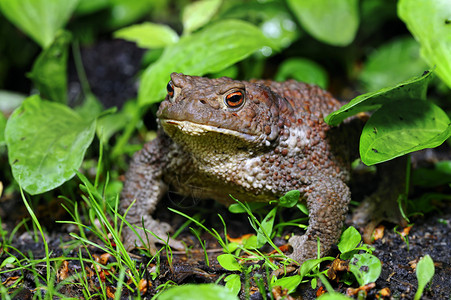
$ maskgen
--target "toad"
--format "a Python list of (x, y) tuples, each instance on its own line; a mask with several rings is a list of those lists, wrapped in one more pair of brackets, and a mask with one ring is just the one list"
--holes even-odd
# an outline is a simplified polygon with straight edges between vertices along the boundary
[[(341, 127), (331, 128), (322, 120), (325, 116), (340, 107), (340, 103), (327, 92), (316, 86), (294, 81), (278, 82), (267, 80), (239, 81), (224, 77), (215, 79), (172, 73), (167, 88), (167, 96), (161, 104), (157, 113), (159, 128), (157, 136), (133, 156), (126, 178), (120, 204), (122, 213), (136, 200), (128, 211), (126, 218), (131, 224), (148, 229), (166, 241), (169, 225), (156, 220), (152, 215), (157, 203), (169, 189), (182, 195), (205, 199), (213, 199), (227, 205), (234, 202), (230, 195), (242, 201), (266, 202), (276, 199), (291, 190), (299, 190), (309, 209), (309, 224), (305, 234), (293, 236), (288, 240), (294, 251), (289, 256), (300, 263), (317, 255), (317, 238), (320, 242), (322, 256), (339, 240), (351, 193), (346, 183), (349, 176), (350, 165), (349, 144), (351, 139)], [(138, 237), (128, 228), (124, 228), (124, 242), (130, 248), (140, 243)], [(139, 233), (152, 249), (159, 240), (149, 233), (146, 238), (141, 229)], [(179, 241), (169, 239), (169, 245), (178, 248), (183, 247)]]

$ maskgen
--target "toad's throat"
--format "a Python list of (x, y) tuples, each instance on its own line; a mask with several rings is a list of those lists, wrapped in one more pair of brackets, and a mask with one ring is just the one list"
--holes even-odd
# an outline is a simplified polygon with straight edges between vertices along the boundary
[(175, 128), (181, 131), (185, 134), (192, 136), (199, 136), (209, 134), (222, 134), (226, 136), (230, 136), (253, 143), (259, 142), (265, 139), (263, 135), (255, 135), (236, 131), (211, 125), (202, 124), (196, 123), (189, 121), (185, 121), (170, 119), (160, 119), (160, 123), (167, 134), (171, 135)]

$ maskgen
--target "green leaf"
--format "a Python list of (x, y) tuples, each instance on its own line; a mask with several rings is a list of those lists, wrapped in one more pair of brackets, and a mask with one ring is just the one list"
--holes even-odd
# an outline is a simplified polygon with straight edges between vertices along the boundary
[(110, 17), (106, 19), (106, 26), (111, 29), (115, 28), (119, 28), (137, 21), (145, 16), (150, 12), (157, 6), (159, 1), (151, 0), (109, 0), (110, 4)]
[(71, 40), (71, 35), (69, 32), (61, 31), (52, 44), (41, 53), (35, 61), (31, 72), (26, 75), (33, 81), (33, 82), (39, 90), (42, 98), (45, 98), (56, 102), (65, 103), (67, 102), (67, 69), (68, 47)]
[(381, 272), (381, 263), (379, 259), (373, 255), (366, 253), (362, 254), (355, 254), (351, 260), (349, 264), (349, 268), (356, 278), (360, 286), (362, 286), (372, 282), (375, 282), (379, 276)]
[(259, 229), (258, 227), (257, 236), (257, 242), (258, 248), (262, 246), (268, 242), (268, 238), (270, 238), (272, 234), (275, 216), (275, 215), (277, 211), (277, 207), (274, 207), (265, 217), (261, 223), (261, 227)]
[[(351, 226), (346, 229), (342, 234), (338, 246), (339, 251), (343, 254), (350, 251), (354, 250), (359, 244), (361, 241), (361, 236), (359, 232), (353, 227)], [(343, 258), (341, 259), (345, 259), (347, 258)]]
[(217, 259), (220, 265), (225, 269), (231, 271), (241, 271), (242, 269), (242, 267), (238, 262), (235, 257), (231, 254), (222, 254), (217, 257)]
[(3, 113), (1, 111), (0, 113), (0, 146), (4, 145), (5, 143), (5, 136), (4, 134), (6, 126), (7, 120)]
[(271, 45), (271, 41), (264, 37), (260, 30), (253, 25), (247, 22), (236, 20), (225, 20), (213, 24), (189, 36), (182, 37), (178, 43), (167, 47), (158, 61), (146, 69), (143, 74), (139, 91), (139, 102), (141, 106), (157, 102), (163, 98), (165, 94), (165, 88), (169, 79), (170, 72), (180, 72), (191, 75), (201, 76), (207, 73), (215, 73), (245, 58), (257, 50), (266, 45)]
[(206, 300), (216, 299), (227, 300), (239, 300), (234, 293), (225, 287), (213, 284), (188, 284), (184, 285), (173, 287), (165, 291), (158, 296), (158, 300), (183, 300), (187, 299)]
[(231, 274), (224, 278), (225, 283), (226, 281), (225, 287), (229, 289), (234, 295), (238, 295), (241, 289), (241, 283), (240, 276), (237, 274)]
[(410, 37), (405, 37), (390, 42), (383, 45), (371, 53), (368, 58), (360, 75), (360, 79), (363, 83), (368, 91), (374, 91), (389, 86), (407, 79), (419, 74), (427, 68), (427, 64), (425, 62), (420, 56), (420, 47), (417, 41)]
[(335, 292), (331, 293), (326, 293), (317, 298), (317, 300), (346, 300), (355, 299), (350, 297), (349, 297), (342, 294), (340, 293)]
[(406, 24), (408, 28), (413, 35), (421, 44), (421, 54), (430, 67), (436, 67), (436, 73), (451, 89), (451, 6), (448, 0), (438, 0), (434, 1), (420, 0), (402, 0), (398, 2), (398, 15)]
[(314, 259), (310, 259), (306, 261), (302, 264), (300, 269), (299, 274), (301, 276), (301, 280), (303, 278), (315, 268), (325, 261), (331, 261), (335, 259), (332, 257), (322, 257), (324, 258)]
[(10, 264), (14, 264), (14, 263), (19, 260), (17, 258), (13, 256), (8, 256), (10, 257), (5, 258), (0, 265), (0, 269), (3, 269), (6, 265)]
[(415, 300), (419, 300), (420, 299), (424, 289), (429, 281), (431, 281), (433, 277), (435, 272), (435, 268), (434, 263), (430, 256), (426, 254), (418, 263), (416, 269), (416, 275), (418, 282), (418, 289), (415, 295)]
[(292, 191), (288, 191), (286, 194), (279, 198), (278, 205), (282, 207), (285, 207), (290, 208), (294, 206), (299, 203), (300, 197), (300, 191), (298, 190), (290, 190)]
[(283, 62), (279, 68), (275, 77), (275, 81), (285, 81), (289, 79), (293, 79), (298, 81), (317, 85), (322, 88), (326, 88), (328, 84), (328, 76), (325, 70), (321, 66), (314, 62), (310, 60), (301, 58), (291, 58), (283, 61)]
[(372, 92), (361, 95), (355, 98), (348, 103), (344, 105), (338, 110), (328, 115), (324, 120), (330, 125), (335, 126), (348, 117), (356, 114), (360, 112), (374, 110), (380, 108), (383, 104), (391, 102), (398, 99), (414, 98), (421, 99), (426, 99), (427, 86), (432, 74), (431, 72), (426, 72), (421, 76), (412, 78), (394, 86), (385, 88)]
[(8, 120), (5, 131), (5, 137), (8, 150), (9, 162), (12, 168), (13, 175), (17, 182), (30, 194), (39, 194), (57, 187), (73, 177), (80, 166), (87, 148), (91, 143), (94, 136), (96, 123), (95, 119), (87, 121), (65, 105), (41, 100), (38, 95), (27, 98), (19, 108), (15, 110)]
[(188, 34), (200, 28), (209, 22), (211, 19), (217, 12), (222, 2), (221, 0), (202, 0), (191, 3), (184, 8), (182, 15), (182, 20), (185, 34)]
[(441, 108), (430, 102), (423, 100), (409, 99), (405, 99), (386, 104), (372, 115), (370, 119), (365, 125), (363, 129), (360, 141), (360, 154), (362, 162), (367, 165), (371, 165), (389, 160), (411, 152), (427, 148), (432, 148), (438, 146), (444, 142), (451, 134), (450, 126), (451, 122), (448, 116)]
[(219, 18), (233, 18), (237, 19), (250, 20), (261, 29), (262, 33), (276, 45), (281, 48), (286, 48), (300, 36), (301, 32), (297, 27), (292, 15), (285, 5), (280, 5), (280, 1), (236, 1), (235, 5), (231, 6), (220, 14)]
[(119, 30), (114, 32), (114, 37), (124, 39), (132, 42), (136, 42), (139, 47), (146, 48), (162, 48), (169, 45), (176, 43), (179, 39), (178, 35), (173, 29), (166, 25), (145, 22), (140, 24), (130, 26)]
[(58, 31), (63, 28), (71, 16), (78, 3), (78, 0), (0, 0), (0, 9), (2, 12), (9, 20), (26, 33), (34, 40), (44, 48), (47, 48), (53, 41)]
[(288, 293), (289, 294), (295, 291), (298, 286), (301, 282), (302, 281), (302, 277), (299, 275), (295, 275), (293, 276), (287, 276), (280, 279), (277, 279), (273, 284), (272, 282), (271, 287), (280, 286), (283, 288), (288, 290), (287, 294)]
[(305, 0), (301, 1), (295, 0), (288, 0), (287, 3), (305, 30), (315, 38), (323, 42), (336, 46), (345, 46), (349, 44), (353, 41), (357, 31), (359, 23), (358, 4), (358, 0)]

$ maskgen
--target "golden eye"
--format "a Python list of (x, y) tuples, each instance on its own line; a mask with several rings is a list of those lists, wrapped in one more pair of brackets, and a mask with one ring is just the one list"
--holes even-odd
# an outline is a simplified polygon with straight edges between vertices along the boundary
[(238, 91), (234, 91), (227, 95), (226, 94), (225, 101), (226, 105), (231, 108), (238, 108), (244, 104), (244, 99), (245, 99), (243, 90), (242, 92), (241, 90)]
[(167, 85), (167, 91), (169, 98), (172, 98), (174, 95), (174, 89), (172, 81), (169, 81)]

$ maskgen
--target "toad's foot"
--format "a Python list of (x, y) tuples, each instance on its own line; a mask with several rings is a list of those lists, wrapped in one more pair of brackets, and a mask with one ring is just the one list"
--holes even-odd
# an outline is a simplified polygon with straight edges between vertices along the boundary
[(134, 227), (139, 236), (136, 235), (130, 227), (126, 226), (123, 229), (122, 233), (124, 245), (128, 252), (136, 247), (144, 246), (148, 248), (152, 255), (156, 253), (157, 248), (156, 244), (166, 244), (175, 249), (180, 250), (185, 249), (184, 245), (179, 241), (173, 239), (169, 237), (167, 233), (171, 231), (171, 226), (166, 223), (157, 221), (148, 216), (144, 218), (144, 226), (146, 230), (145, 232), (142, 228), (142, 224), (136, 224)]

